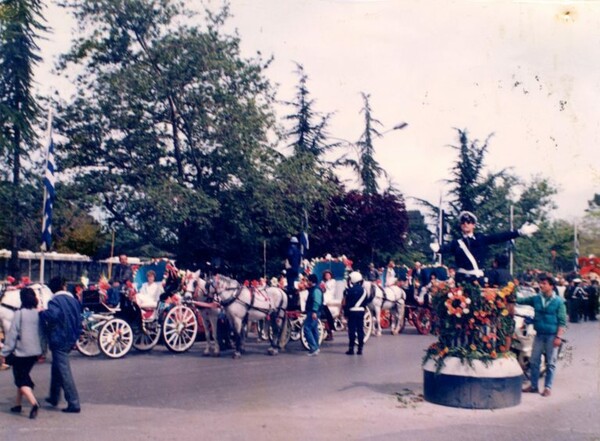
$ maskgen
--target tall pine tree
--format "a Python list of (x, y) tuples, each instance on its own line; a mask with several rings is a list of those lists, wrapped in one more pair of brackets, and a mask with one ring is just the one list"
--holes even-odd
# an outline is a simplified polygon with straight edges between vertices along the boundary
[(8, 165), (7, 169), (2, 170), (3, 179), (9, 180), (11, 185), (7, 198), (10, 202), (10, 211), (4, 215), (9, 217), (11, 258), (9, 272), (19, 277), (18, 251), (20, 244), (20, 222), (23, 178), (22, 162), (34, 145), (35, 137), (34, 127), (36, 123), (39, 109), (33, 91), (33, 68), (41, 60), (36, 42), (42, 32), (46, 31), (43, 21), (41, 0), (3, 0), (0, 5), (0, 152), (2, 163)]

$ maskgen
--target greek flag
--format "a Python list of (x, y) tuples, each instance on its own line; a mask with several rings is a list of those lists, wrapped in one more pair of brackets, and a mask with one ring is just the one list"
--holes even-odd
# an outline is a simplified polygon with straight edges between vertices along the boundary
[(45, 175), (43, 181), (45, 189), (42, 235), (42, 243), (41, 247), (43, 251), (49, 251), (51, 246), (52, 238), (52, 217), (53, 205), (55, 197), (55, 170), (54, 145), (51, 130), (47, 154)]
[(301, 253), (304, 257), (306, 253), (309, 249), (309, 238), (307, 232), (305, 232), (305, 231), (301, 233), (300, 237)]

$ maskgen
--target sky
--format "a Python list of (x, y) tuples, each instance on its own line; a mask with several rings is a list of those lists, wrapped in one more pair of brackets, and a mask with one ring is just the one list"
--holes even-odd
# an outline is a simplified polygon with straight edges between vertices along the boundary
[[(265, 74), (277, 86), (279, 100), (292, 100), (298, 80), (295, 63), (302, 63), (309, 78), (308, 86), (318, 112), (334, 112), (329, 131), (332, 136), (355, 142), (363, 130), (361, 91), (370, 95), (373, 116), (382, 122), (381, 132), (405, 121), (409, 125), (402, 130), (390, 131), (375, 141), (376, 158), (388, 173), (394, 185), (406, 196), (408, 208), (418, 208), (411, 197), (436, 202), (448, 188), (445, 182), (456, 158), (456, 151), (447, 146), (458, 144), (456, 128), (466, 129), (472, 139), (483, 141), (491, 134), (486, 161), (489, 172), (507, 169), (528, 182), (535, 176), (547, 177), (559, 188), (553, 217), (575, 222), (580, 217), (595, 193), (600, 193), (600, 70), (600, 1), (464, 1), (362, 0), (230, 0), (232, 16), (227, 29), (239, 32), (243, 56), (252, 57), (259, 51), (263, 57), (275, 57)], [(69, 47), (73, 23), (64, 11), (50, 3), (46, 17), (54, 31), (41, 45), (44, 62), (36, 73), (41, 90), (52, 87), (65, 95), (71, 86), (50, 72), (55, 56)], [(278, 108), (280, 118), (290, 109)]]

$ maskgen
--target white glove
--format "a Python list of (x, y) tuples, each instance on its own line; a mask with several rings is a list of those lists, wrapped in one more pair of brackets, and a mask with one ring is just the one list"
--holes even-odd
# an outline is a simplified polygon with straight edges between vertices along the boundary
[(439, 243), (435, 242), (429, 245), (431, 249), (434, 253), (438, 253), (440, 249), (440, 247)]
[(524, 223), (518, 230), (519, 235), (521, 236), (525, 236), (530, 237), (540, 229), (537, 225), (529, 223)]

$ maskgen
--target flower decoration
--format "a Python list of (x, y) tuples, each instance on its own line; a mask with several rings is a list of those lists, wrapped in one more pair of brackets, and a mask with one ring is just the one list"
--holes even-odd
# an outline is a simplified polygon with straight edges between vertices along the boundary
[(453, 293), (452, 289), (447, 295), (448, 299), (446, 300), (445, 304), (448, 314), (453, 315), (459, 318), (464, 314), (468, 314), (470, 311), (468, 306), (472, 301), (464, 295), (461, 289), (456, 289)]
[(427, 349), (423, 362), (434, 359), (439, 369), (443, 366), (444, 358), (449, 356), (456, 357), (470, 364), (475, 360), (490, 362), (500, 357), (510, 356), (510, 343), (514, 328), (514, 322), (510, 313), (509, 304), (514, 302), (514, 292), (515, 288), (512, 283), (501, 289), (481, 288), (477, 285), (470, 285), (452, 287), (446, 284), (440, 283), (432, 293), (432, 305), (435, 315), (434, 328), (439, 340)]

